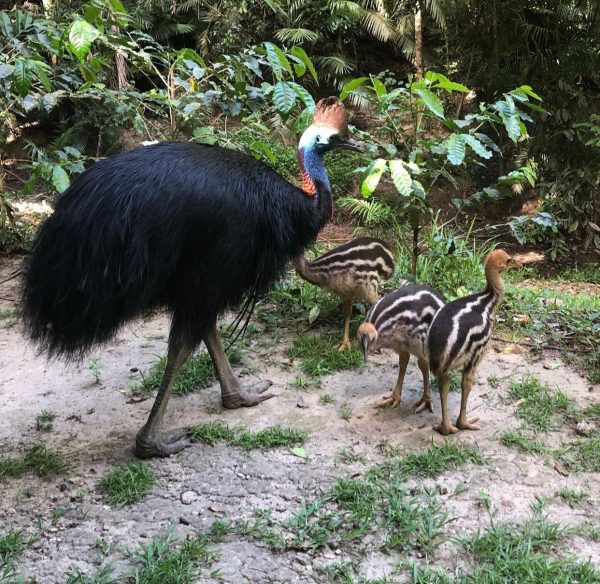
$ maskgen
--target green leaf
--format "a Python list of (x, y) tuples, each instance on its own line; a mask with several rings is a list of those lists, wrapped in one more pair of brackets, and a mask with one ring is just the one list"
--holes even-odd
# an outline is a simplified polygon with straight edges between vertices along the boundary
[(514, 101), (508, 96), (506, 96), (505, 100), (498, 101), (493, 105), (501, 118), (508, 135), (512, 141), (516, 143), (521, 134), (521, 130), (520, 121), (517, 116), (515, 109)]
[(9, 38), (9, 39), (14, 37), (14, 34), (11, 20), (6, 12), (2, 11), (0, 13), (0, 29), (5, 37)]
[(346, 83), (342, 89), (338, 98), (342, 101), (355, 90), (362, 85), (367, 81), (368, 77), (361, 77), (350, 80)]
[(484, 145), (474, 136), (469, 134), (465, 134), (464, 138), (467, 144), (471, 147), (473, 151), (481, 157), (485, 159), (492, 158), (493, 154), (490, 150), (486, 149)]
[(0, 64), (0, 80), (11, 76), (13, 73), (15, 67), (12, 65), (4, 64)]
[(70, 181), (68, 176), (64, 169), (57, 165), (53, 167), (52, 174), (52, 183), (58, 192), (61, 193), (69, 187)]
[(439, 98), (435, 94), (430, 91), (426, 89), (416, 89), (415, 91), (421, 98), (427, 107), (433, 114), (442, 119), (445, 119), (443, 105)]
[(447, 158), (450, 163), (454, 165), (460, 165), (464, 159), (466, 150), (465, 145), (465, 135), (461, 134), (452, 134), (444, 141), (447, 151)]
[(313, 98), (311, 94), (302, 86), (297, 83), (293, 82), (286, 82), (294, 91), (303, 102), (309, 110), (309, 111), (313, 112), (315, 107), (315, 103)]
[(290, 84), (284, 81), (280, 81), (274, 86), (273, 93), (273, 100), (275, 105), (279, 112), (285, 115), (289, 113), (296, 103), (296, 93)]
[(305, 65), (309, 71), (316, 82), (318, 82), (318, 78), (317, 73), (311, 60), (308, 56), (306, 52), (300, 47), (295, 46), (290, 50), (290, 54), (300, 59)]
[(309, 324), (313, 324), (317, 319), (318, 318), (320, 313), (320, 309), (319, 305), (314, 305), (309, 312), (308, 321), (309, 319)]
[(532, 90), (531, 86), (527, 85), (523, 85), (517, 88), (517, 89), (521, 91), (530, 97), (531, 97), (539, 101), (543, 101), (541, 97)]
[(387, 94), (387, 90), (385, 86), (380, 80), (376, 78), (372, 78), (372, 83), (375, 90), (377, 96), (380, 100)]
[(376, 160), (370, 164), (367, 170), (367, 175), (361, 183), (361, 193), (363, 197), (368, 198), (375, 190), (387, 165), (387, 161), (381, 158)]
[(29, 60), (21, 59), (16, 59), (12, 76), (13, 83), (20, 97), (24, 97), (28, 93), (33, 81)]
[(73, 52), (80, 62), (84, 61), (90, 50), (92, 42), (99, 37), (100, 33), (95, 27), (84, 20), (77, 20), (72, 23), (69, 33), (69, 49)]
[(274, 44), (269, 42), (264, 43), (267, 55), (267, 59), (276, 78), (281, 81), (283, 77), (282, 74), (285, 69), (293, 78), (293, 71), (291, 65), (282, 50)]
[(411, 187), (412, 183), (412, 177), (401, 160), (389, 160), (389, 166), (393, 182), (399, 193), (405, 196), (409, 196), (412, 191)]
[(431, 82), (437, 88), (443, 89), (450, 92), (455, 91), (467, 93), (471, 90), (465, 86), (465, 85), (451, 81), (448, 78), (441, 74), (428, 71), (424, 77)]
[(304, 448), (300, 447), (297, 447), (290, 450), (290, 451), (293, 455), (304, 459), (308, 458), (308, 456)]
[(34, 70), (36, 75), (42, 84), (45, 90), (49, 93), (52, 89), (52, 87), (45, 70), (51, 71), (51, 69), (45, 62), (33, 60), (29, 62), (31, 67)]

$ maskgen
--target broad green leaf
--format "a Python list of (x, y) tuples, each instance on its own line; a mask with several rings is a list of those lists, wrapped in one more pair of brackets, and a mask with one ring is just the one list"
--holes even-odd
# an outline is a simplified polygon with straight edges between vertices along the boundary
[(383, 159), (376, 159), (369, 167), (367, 170), (367, 175), (361, 183), (361, 193), (363, 197), (368, 198), (375, 190), (387, 165), (387, 161)]
[(320, 309), (319, 305), (314, 305), (309, 312), (308, 321), (309, 319), (309, 324), (313, 324), (317, 319), (318, 318), (320, 313)]
[(109, 5), (120, 26), (126, 26), (128, 22), (128, 18), (127, 11), (122, 3), (118, 0), (108, 0)]
[(401, 160), (390, 160), (389, 165), (392, 179), (395, 186), (399, 193), (405, 196), (409, 196), (411, 193), (412, 177)]
[(450, 92), (455, 91), (467, 93), (471, 90), (465, 86), (465, 85), (451, 81), (446, 77), (442, 74), (428, 71), (425, 76), (430, 82), (435, 83), (435, 87), (438, 88), (443, 89)]
[(275, 49), (275, 45), (266, 41), (264, 44), (266, 51), (267, 59), (270, 66), (277, 80), (281, 80), (282, 78), (283, 67), (279, 60), (277, 52)]
[(472, 149), (476, 154), (485, 159), (492, 158), (493, 154), (490, 150), (486, 149), (484, 145), (474, 136), (469, 134), (464, 134), (464, 138), (467, 143)]
[(454, 165), (460, 165), (464, 160), (466, 148), (465, 147), (465, 135), (461, 134), (452, 134), (444, 141), (447, 151), (447, 158), (450, 163)]
[(306, 453), (305, 449), (301, 447), (297, 447), (290, 450), (291, 454), (294, 454), (292, 455), (305, 459), (309, 457)]
[(88, 54), (92, 43), (100, 34), (96, 28), (84, 20), (77, 20), (72, 23), (69, 33), (69, 47), (81, 63), (83, 62)]
[(0, 80), (11, 76), (13, 73), (15, 67), (12, 65), (4, 64), (0, 64)]
[(368, 77), (361, 77), (350, 80), (346, 83), (342, 89), (338, 98), (342, 101), (355, 90), (362, 85), (367, 81)]
[(301, 47), (295, 46), (290, 50), (290, 54), (300, 59), (305, 65), (309, 71), (316, 82), (318, 82), (318, 78), (317, 73), (311, 60), (308, 56), (306, 52)]
[(543, 101), (541, 97), (532, 90), (531, 86), (527, 85), (523, 85), (517, 88), (517, 89), (521, 91), (530, 97), (531, 97), (539, 101)]
[(18, 59), (15, 63), (12, 77), (14, 86), (19, 96), (23, 97), (28, 93), (33, 81), (29, 60), (22, 59)]
[(503, 154), (500, 149), (494, 141), (485, 134), (476, 132), (475, 131), (474, 136), (476, 137), (488, 148), (499, 154)]
[(5, 37), (9, 38), (9, 39), (14, 37), (14, 34), (11, 20), (7, 13), (1, 10), (0, 15), (0, 29)]
[(278, 111), (283, 114), (288, 114), (294, 106), (296, 101), (296, 93), (289, 83), (284, 81), (280, 81), (274, 86), (273, 93), (273, 100)]
[(520, 121), (517, 117), (513, 100), (508, 96), (506, 96), (505, 100), (498, 101), (493, 105), (501, 118), (508, 135), (513, 142), (516, 142), (521, 135)]
[(380, 100), (387, 94), (387, 90), (385, 86), (380, 80), (376, 78), (372, 78), (372, 83), (375, 90), (377, 96)]
[(442, 119), (445, 119), (443, 105), (439, 98), (435, 94), (430, 91), (426, 89), (416, 89), (415, 91), (421, 98), (427, 107), (433, 114)]
[(62, 167), (55, 165), (52, 171), (52, 183), (58, 192), (61, 193), (68, 188), (70, 183), (68, 175)]
[(293, 82), (287, 82), (289, 86), (290, 86), (311, 112), (314, 111), (315, 105), (314, 99), (310, 93), (302, 86), (297, 83)]
[(47, 70), (51, 71), (51, 68), (42, 61), (31, 60), (30, 63), (31, 67), (47, 92), (50, 92), (52, 89), (51, 84), (47, 76), (46, 71)]

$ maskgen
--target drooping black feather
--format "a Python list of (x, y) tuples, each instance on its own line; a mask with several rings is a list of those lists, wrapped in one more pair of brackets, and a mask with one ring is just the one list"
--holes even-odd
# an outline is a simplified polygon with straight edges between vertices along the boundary
[(25, 325), (43, 350), (51, 356), (81, 358), (94, 344), (111, 339), (122, 325), (144, 310), (164, 305), (172, 314), (172, 334), (178, 335), (190, 345), (197, 346), (216, 317), (226, 309), (238, 305), (247, 293), (253, 298), (266, 291), (271, 283), (281, 275), (288, 260), (312, 243), (331, 213), (331, 200), (327, 192), (310, 198), (267, 166), (242, 153), (218, 147), (178, 142), (168, 142), (138, 149), (100, 161), (78, 177), (58, 200), (54, 212), (40, 229), (26, 272), (23, 301)]

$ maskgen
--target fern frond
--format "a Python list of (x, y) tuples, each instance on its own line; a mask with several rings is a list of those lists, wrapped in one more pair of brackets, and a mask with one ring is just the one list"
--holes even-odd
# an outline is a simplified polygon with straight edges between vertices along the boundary
[(283, 28), (274, 33), (277, 39), (283, 42), (289, 42), (295, 44), (299, 44), (305, 42), (315, 42), (319, 39), (319, 35), (315, 32), (311, 30), (303, 28)]

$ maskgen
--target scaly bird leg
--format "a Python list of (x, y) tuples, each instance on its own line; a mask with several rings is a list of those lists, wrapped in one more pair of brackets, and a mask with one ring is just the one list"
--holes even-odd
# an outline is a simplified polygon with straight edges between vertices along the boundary
[(221, 394), (223, 406), (229, 409), (233, 409), (241, 407), (251, 407), (273, 397), (273, 394), (263, 394), (272, 385), (272, 381), (264, 381), (257, 384), (250, 390), (243, 389), (233, 372), (223, 349), (217, 330), (216, 321), (211, 327), (204, 339), (207, 348), (212, 360), (221, 388)]
[(429, 411), (433, 412), (432, 400), (431, 399), (429, 385), (429, 366), (427, 360), (420, 358), (418, 360), (418, 364), (422, 374), (423, 379), (424, 389), (423, 394), (420, 400), (414, 406), (415, 410), (415, 414), (419, 413), (426, 409), (429, 409)]
[(382, 400), (375, 405), (375, 407), (382, 407), (391, 406), (392, 408), (396, 407), (400, 404), (403, 385), (405, 375), (408, 363), (410, 358), (410, 354), (406, 352), (399, 352), (399, 372), (396, 384), (392, 394), (383, 398)]
[(351, 348), (351, 344), (349, 334), (350, 323), (352, 312), (352, 299), (346, 299), (343, 304), (344, 312), (344, 329), (343, 338), (342, 342), (338, 346), (338, 350), (347, 350)]
[(449, 391), (449, 378), (447, 374), (438, 375), (438, 383), (440, 390), (440, 394), (442, 415), (442, 419), (440, 424), (434, 426), (434, 429), (444, 435), (452, 434), (458, 432), (460, 429), (452, 424), (449, 418), (447, 408), (447, 399)]
[(456, 425), (460, 430), (480, 430), (480, 426), (476, 424), (479, 418), (473, 418), (469, 419), (466, 412), (467, 406), (467, 401), (471, 390), (475, 372), (474, 368), (469, 370), (465, 369), (462, 374), (461, 393), (461, 404), (459, 416)]
[(136, 437), (135, 455), (141, 458), (149, 458), (157, 456), (168, 456), (177, 452), (190, 445), (190, 441), (186, 437), (186, 428), (167, 432), (162, 431), (163, 416), (170, 396), (175, 376), (193, 350), (181, 341), (176, 332), (172, 330), (170, 335), (168, 348), (167, 363), (160, 387), (148, 419), (146, 423), (138, 433)]

